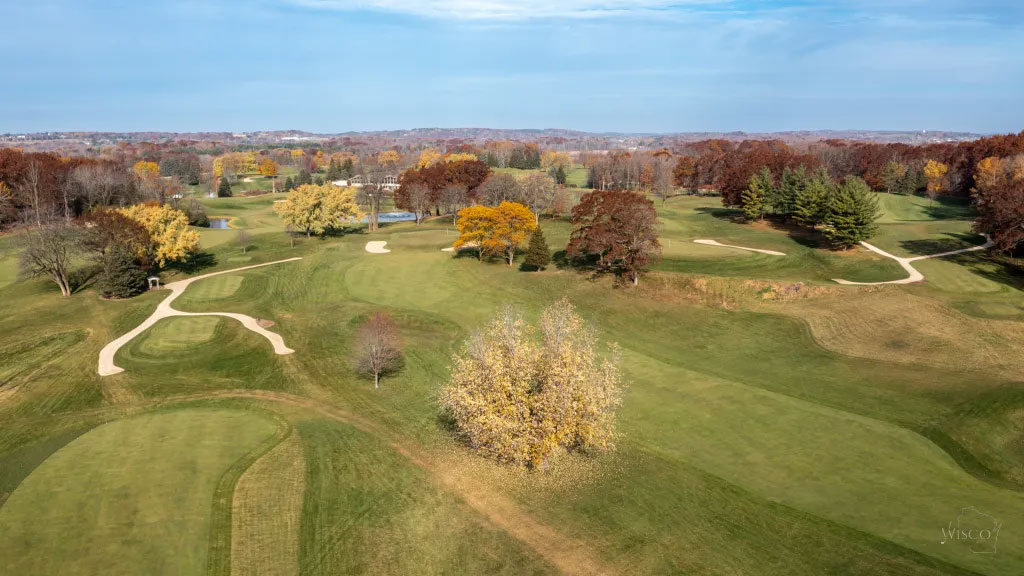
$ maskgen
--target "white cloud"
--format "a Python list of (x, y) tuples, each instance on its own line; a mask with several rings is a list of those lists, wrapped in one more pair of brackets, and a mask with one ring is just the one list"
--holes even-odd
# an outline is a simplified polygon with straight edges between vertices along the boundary
[(288, 0), (295, 4), (313, 8), (335, 10), (371, 10), (407, 14), (436, 19), (488, 21), (493, 20), (513, 21), (552, 18), (567, 18), (584, 19), (658, 12), (677, 7), (695, 7), (723, 3), (727, 0)]

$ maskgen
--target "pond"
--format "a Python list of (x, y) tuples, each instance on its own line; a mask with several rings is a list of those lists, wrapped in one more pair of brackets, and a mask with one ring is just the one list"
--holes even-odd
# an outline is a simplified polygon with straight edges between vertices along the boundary
[(229, 218), (209, 218), (209, 228), (214, 229), (228, 229), (230, 228), (228, 224)]
[[(381, 223), (399, 222), (410, 221), (415, 221), (416, 215), (410, 212), (383, 212), (378, 215), (378, 221)], [(368, 215), (362, 219), (362, 222), (368, 222)]]

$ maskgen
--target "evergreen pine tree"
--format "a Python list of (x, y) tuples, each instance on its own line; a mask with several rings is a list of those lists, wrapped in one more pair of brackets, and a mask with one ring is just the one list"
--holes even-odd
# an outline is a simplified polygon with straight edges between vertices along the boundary
[(344, 179), (350, 179), (353, 175), (354, 167), (353, 162), (351, 158), (346, 158), (341, 165), (341, 177)]
[(764, 166), (759, 174), (752, 176), (747, 189), (742, 193), (741, 198), (742, 207), (745, 217), (748, 221), (752, 221), (756, 219), (763, 219), (766, 207), (767, 199), (775, 195), (775, 190), (774, 181), (770, 169)]
[(795, 220), (799, 225), (813, 230), (824, 221), (827, 213), (827, 205), (830, 188), (833, 184), (827, 173), (822, 169), (815, 177), (808, 180), (806, 184), (798, 192), (795, 202), (793, 216)]
[(218, 188), (217, 193), (218, 197), (228, 197), (232, 196), (232, 188), (226, 176), (222, 176)]
[(296, 177), (295, 182), (296, 187), (303, 185), (308, 185), (313, 183), (312, 177), (309, 171), (305, 169), (301, 169)]
[(291, 191), (295, 188), (295, 184), (291, 177), (287, 177), (284, 184), (284, 191), (287, 192)]
[(567, 180), (567, 175), (562, 165), (558, 165), (553, 176), (557, 184), (561, 185), (565, 185)]
[(121, 244), (115, 244), (107, 250), (103, 257), (101, 274), (99, 280), (99, 287), (103, 296), (109, 298), (126, 298), (135, 295), (145, 290), (147, 274), (138, 266), (135, 255), (130, 248)]
[(833, 188), (829, 196), (828, 211), (823, 229), (826, 237), (836, 247), (847, 248), (861, 241), (869, 239), (877, 230), (876, 221), (880, 215), (877, 200), (866, 183), (858, 177), (848, 176), (841, 185)]
[(338, 180), (342, 178), (341, 173), (341, 166), (339, 162), (334, 159), (330, 159), (329, 165), (326, 176), (328, 181), (332, 182)]
[(531, 236), (522, 269), (526, 270), (537, 271), (542, 270), (551, 262), (551, 255), (543, 233), (541, 228), (538, 226)]
[(793, 216), (796, 209), (796, 201), (802, 190), (806, 188), (808, 180), (804, 166), (800, 166), (797, 170), (785, 169), (779, 186), (775, 188), (774, 193), (769, 199), (773, 213), (788, 219)]

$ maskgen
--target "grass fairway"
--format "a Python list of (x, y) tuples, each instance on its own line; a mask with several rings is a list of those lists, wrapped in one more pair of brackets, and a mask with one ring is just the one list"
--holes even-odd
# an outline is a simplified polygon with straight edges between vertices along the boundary
[[(784, 227), (738, 224), (717, 199), (682, 196), (658, 204), (665, 256), (635, 290), (555, 266), (537, 275), (440, 251), (454, 240), (450, 217), (383, 226), (380, 232), (289, 241), (272, 211), (272, 197), (204, 200), (210, 216), (227, 216), (253, 234), (253, 247), (244, 257), (229, 236), (209, 244), (206, 272), (299, 256), (301, 261), (196, 281), (174, 304), (185, 312), (239, 312), (270, 321), (295, 354), (277, 357), (261, 338), (228, 319), (176, 318), (162, 321), (121, 350), (116, 362), (127, 371), (105, 379), (94, 375), (97, 352), (106, 342), (136, 325), (155, 308), (160, 292), (124, 301), (102, 301), (90, 290), (62, 300), (45, 280), (15, 281), (0, 290), (12, 313), (0, 316), (0, 349), (15, 359), (0, 388), (0, 491), (13, 492), (0, 519), (26, 507), (15, 502), (44, 476), (59, 497), (118, 503), (118, 494), (79, 493), (78, 475), (51, 476), (50, 468), (103, 471), (110, 466), (75, 446), (117, 425), (127, 430), (143, 419), (191, 413), (250, 414), (274, 433), (267, 411), (288, 425), (289, 437), (243, 472), (230, 465), (261, 443), (257, 438), (219, 469), (204, 498), (234, 492), (207, 529), (181, 523), (173, 537), (197, 541), (213, 572), (293, 574), (571, 573), (848, 575), (877, 574), (976, 574), (1016, 576), (1024, 572), (1024, 547), (1017, 518), (1024, 518), (1024, 401), (1020, 350), (1024, 348), (1024, 293), (1012, 272), (982, 254), (917, 262), (927, 282), (907, 286), (843, 287), (830, 279), (889, 280), (906, 276), (897, 263), (865, 250), (837, 252), (816, 248), (818, 239)], [(470, 333), (506, 304), (520, 305), (528, 317), (564, 295), (598, 328), (601, 342), (618, 342), (628, 385), (614, 454), (563, 458), (548, 472), (526, 473), (480, 461), (457, 442), (438, 416), (438, 390), (447, 381), (450, 357)], [(886, 216), (873, 243), (899, 254), (926, 253), (943, 242), (973, 242), (962, 206), (937, 213), (927, 198), (883, 197)], [(406, 343), (406, 366), (378, 389), (352, 371), (348, 351), (357, 326), (377, 310), (392, 314)], [(964, 542), (941, 543), (941, 530), (971, 505), (1003, 521), (996, 555), (974, 554)], [(124, 434), (137, 458), (161, 458), (194, 480), (185, 455), (167, 456), (165, 447), (219, 437), (181, 425), (182, 440)], [(22, 546), (16, 556), (0, 556), (0, 573), (20, 573), (3, 562), (52, 568), (47, 557), (14, 538), (0, 547)], [(131, 411), (180, 402), (182, 394), (208, 407), (123, 420)], [(563, 220), (544, 218), (541, 222), (553, 252), (565, 246), (571, 227)], [(775, 257), (693, 244), (698, 238), (785, 252)], [(59, 518), (37, 515), (31, 530), (53, 534), (69, 530)], [(149, 555), (149, 541), (121, 542), (127, 558)], [(388, 254), (366, 254), (367, 240), (387, 241)], [(208, 567), (198, 559), (179, 573), (202, 574)], [(79, 529), (75, 539), (100, 538), (103, 533)], [(111, 508), (112, 524), (134, 516)], [(125, 495), (146, 490), (125, 480)]]
[(239, 459), (273, 435), (276, 427), (271, 420), (245, 411), (189, 409), (145, 415), (110, 423), (81, 436), (50, 457), (19, 486), (0, 511), (0, 563), (6, 574), (200, 574), (206, 563), (213, 494), (221, 475)]

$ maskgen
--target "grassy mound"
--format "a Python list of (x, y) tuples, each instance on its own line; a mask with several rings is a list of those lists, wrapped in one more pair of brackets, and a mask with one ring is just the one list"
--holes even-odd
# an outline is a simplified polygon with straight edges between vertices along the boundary
[(213, 339), (219, 324), (225, 320), (214, 316), (197, 316), (195, 317), (173, 317), (162, 320), (153, 326), (151, 330), (140, 338), (138, 344), (132, 348), (142, 355), (159, 358), (201, 347)]
[(141, 416), (106, 424), (76, 439), (45, 461), (17, 488), (0, 511), (0, 562), (10, 574), (200, 574), (205, 568), (213, 493), (221, 476), (237, 460), (272, 436), (277, 428), (272, 420), (240, 410), (185, 409)]

